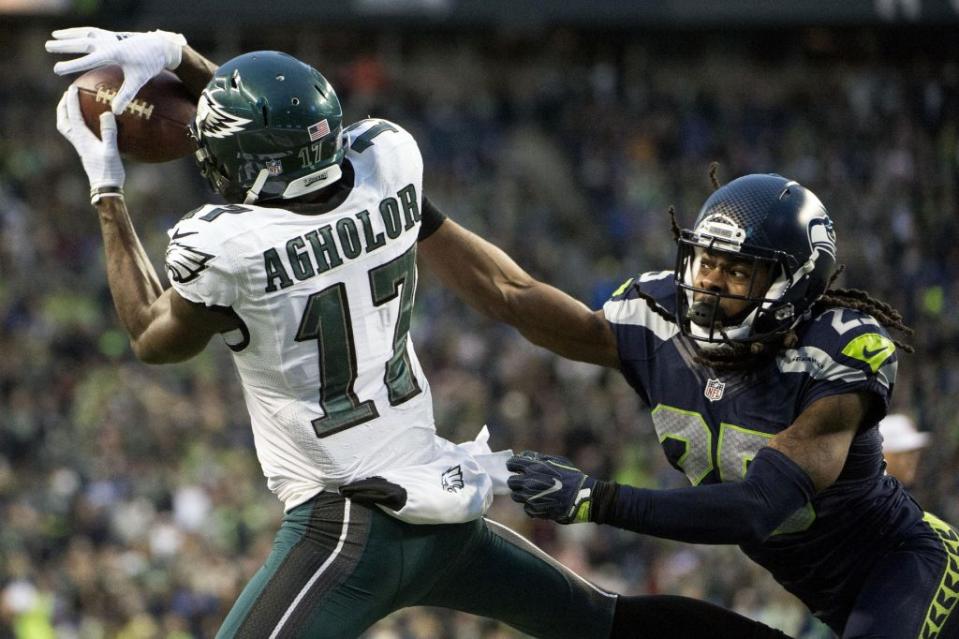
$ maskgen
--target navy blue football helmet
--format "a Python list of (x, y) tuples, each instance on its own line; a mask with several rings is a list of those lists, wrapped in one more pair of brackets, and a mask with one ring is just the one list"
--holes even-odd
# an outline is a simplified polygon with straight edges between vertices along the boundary
[[(703, 205), (692, 229), (684, 229), (680, 233), (674, 279), (677, 293), (676, 320), (683, 332), (705, 346), (768, 341), (788, 332), (810, 314), (811, 307), (825, 291), (836, 266), (836, 237), (827, 211), (816, 195), (796, 182), (775, 174), (752, 174), (737, 179), (716, 190)], [(723, 294), (694, 286), (700, 257), (706, 251), (752, 262), (753, 276), (770, 268), (771, 283), (765, 291), (754, 292), (747, 296)], [(749, 301), (747, 310), (733, 318), (724, 317), (719, 305), (721, 297)], [(697, 292), (708, 293), (712, 296), (694, 303), (693, 296)]]

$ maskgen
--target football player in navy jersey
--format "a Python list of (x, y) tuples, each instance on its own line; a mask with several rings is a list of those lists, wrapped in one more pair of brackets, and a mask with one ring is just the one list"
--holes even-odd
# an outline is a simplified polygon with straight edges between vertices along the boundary
[[(714, 605), (680, 597), (621, 597), (593, 586), (512, 531), (484, 518), (497, 477), (505, 485), (506, 463), (479, 441), (458, 447), (436, 436), (429, 387), (409, 338), (418, 251), (438, 269), (446, 259), (441, 230), (458, 231), (422, 194), (422, 161), (416, 141), (397, 124), (371, 118), (344, 127), (339, 101), (324, 77), (303, 62), (274, 51), (241, 55), (219, 67), (189, 48), (182, 36), (167, 33), (121, 34), (85, 27), (55, 32), (49, 51), (87, 55), (55, 66), (58, 73), (73, 73), (106, 64), (121, 64), (125, 81), (112, 108), (117, 113), (145, 82), (165, 68), (174, 70), (198, 98), (197, 115), (190, 128), (198, 147), (197, 164), (228, 205), (206, 204), (185, 215), (171, 230), (166, 262), (171, 287), (163, 287), (140, 243), (122, 194), (125, 174), (116, 143), (117, 125), (112, 113), (100, 115), (102, 140), (85, 127), (75, 87), (68, 89), (58, 107), (57, 127), (76, 149), (87, 174), (104, 241), (108, 281), (119, 316), (138, 358), (150, 363), (180, 362), (197, 354), (218, 334), (230, 346), (243, 386), (259, 459), (270, 487), (285, 504), (284, 518), (269, 557), (240, 595), (216, 637), (354, 637), (392, 611), (419, 604), (446, 607), (499, 619), (531, 635), (549, 637), (698, 637), (709, 627), (711, 636), (732, 639), (784, 638), (783, 634)], [(453, 239), (470, 240), (465, 230)]]
[(923, 510), (896, 479), (885, 474), (877, 422), (886, 414), (900, 353), (912, 350), (887, 331), (910, 332), (894, 309), (861, 291), (831, 288), (836, 275), (836, 237), (825, 207), (808, 188), (776, 174), (746, 175), (720, 187), (705, 201), (692, 229), (681, 230), (672, 218), (679, 253), (673, 270), (645, 273), (625, 281), (599, 312), (593, 312), (552, 288), (533, 279), (498, 250), (447, 221), (430, 241), (443, 242), (447, 258), (438, 264), (432, 253), (428, 262), (448, 284), (466, 293), (477, 307), (518, 327), (529, 339), (567, 357), (619, 369), (648, 407), (666, 457), (689, 478), (692, 487), (672, 490), (642, 489), (589, 477), (565, 458), (527, 451), (510, 459), (512, 495), (529, 515), (562, 523), (596, 522), (669, 539), (706, 544), (737, 544), (842, 638), (941, 639), (959, 637), (959, 537), (951, 526)]

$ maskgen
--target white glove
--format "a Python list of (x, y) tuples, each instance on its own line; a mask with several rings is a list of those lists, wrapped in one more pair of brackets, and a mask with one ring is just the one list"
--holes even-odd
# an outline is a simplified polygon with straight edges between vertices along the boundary
[(94, 27), (75, 27), (51, 32), (54, 39), (45, 43), (46, 50), (51, 53), (87, 54), (81, 57), (56, 63), (53, 71), (59, 75), (65, 75), (113, 64), (121, 65), (125, 80), (112, 102), (112, 109), (115, 114), (120, 114), (145, 83), (165, 69), (172, 70), (179, 66), (182, 56), (182, 48), (187, 43), (183, 35), (159, 30), (143, 33), (114, 32)]
[(79, 154), (91, 186), (91, 202), (95, 204), (102, 197), (123, 197), (122, 189), (125, 179), (125, 172), (117, 146), (117, 128), (115, 116), (112, 112), (106, 111), (100, 115), (100, 128), (102, 139), (97, 137), (85, 124), (80, 107), (77, 86), (71, 85), (64, 94), (57, 107), (57, 129), (75, 148)]

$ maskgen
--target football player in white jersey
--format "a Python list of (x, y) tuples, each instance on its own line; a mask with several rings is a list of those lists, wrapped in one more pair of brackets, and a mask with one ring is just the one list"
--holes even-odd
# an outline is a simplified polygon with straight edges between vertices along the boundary
[(415, 140), (397, 124), (369, 119), (344, 128), (336, 92), (317, 70), (283, 53), (258, 51), (234, 58), (219, 68), (186, 46), (182, 36), (160, 32), (122, 35), (88, 27), (55, 32), (47, 50), (88, 55), (56, 66), (57, 73), (71, 73), (109, 63), (121, 63), (127, 81), (112, 108), (118, 113), (141, 85), (165, 67), (175, 70), (198, 98), (197, 116), (191, 127), (202, 172), (229, 204), (200, 206), (171, 229), (166, 265), (171, 287), (164, 290), (139, 242), (123, 199), (124, 170), (116, 146), (116, 124), (112, 112), (101, 116), (102, 141), (84, 126), (75, 88), (68, 89), (58, 108), (58, 128), (80, 153), (101, 224), (110, 290), (136, 356), (148, 363), (180, 362), (200, 352), (217, 333), (233, 351), (251, 418), (257, 454), (270, 487), (284, 503), (285, 515), (270, 557), (240, 595), (217, 637), (352, 637), (394, 610), (419, 604), (446, 607), (495, 618), (534, 636), (571, 637), (643, 636), (643, 620), (671, 620), (671, 637), (697, 636), (719, 616), (733, 638), (778, 637), (782, 634), (706, 603), (671, 597), (618, 597), (591, 585), (506, 528), (483, 518), (495, 488), (505, 486), (505, 456), (490, 452), (483, 437), (458, 447), (435, 435), (429, 387), (409, 339), (418, 245), (443, 223), (443, 216), (422, 195), (422, 160)]

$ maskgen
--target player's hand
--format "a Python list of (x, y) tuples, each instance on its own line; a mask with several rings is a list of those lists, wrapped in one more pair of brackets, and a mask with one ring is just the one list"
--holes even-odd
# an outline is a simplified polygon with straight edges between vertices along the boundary
[(509, 477), (508, 483), (513, 501), (524, 503), (524, 510), (531, 517), (551, 519), (561, 524), (589, 522), (592, 490), (596, 480), (586, 475), (564, 457), (547, 455), (532, 451), (524, 451), (508, 459), (507, 468), (516, 474)]
[(145, 83), (165, 69), (173, 70), (180, 65), (185, 38), (179, 34), (159, 30), (143, 33), (114, 32), (94, 27), (75, 27), (51, 32), (53, 38), (44, 44), (49, 53), (86, 54), (80, 57), (56, 63), (53, 71), (59, 75), (65, 75), (114, 64), (121, 66), (124, 76), (124, 82), (112, 102), (112, 109), (115, 114), (121, 113)]
[(102, 139), (97, 137), (85, 124), (80, 107), (77, 86), (71, 85), (64, 94), (57, 107), (57, 129), (74, 147), (79, 154), (90, 183), (92, 199), (95, 203), (102, 194), (120, 194), (125, 180), (125, 171), (118, 151), (116, 118), (112, 112), (106, 111), (100, 115), (100, 128)]

